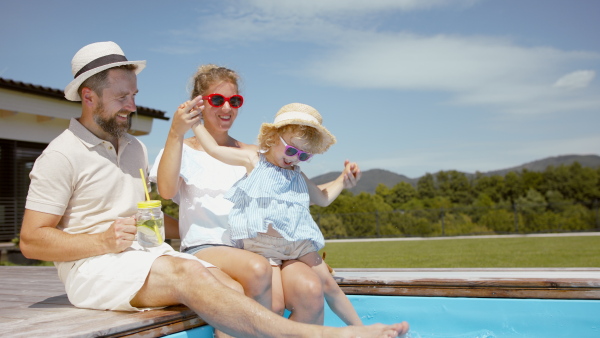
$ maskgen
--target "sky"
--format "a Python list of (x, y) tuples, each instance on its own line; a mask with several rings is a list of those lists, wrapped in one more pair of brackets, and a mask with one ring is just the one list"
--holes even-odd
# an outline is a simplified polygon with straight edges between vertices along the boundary
[[(22, 0), (0, 2), (0, 77), (62, 90), (72, 80), (70, 61), (79, 48), (97, 41), (113, 41), (120, 45), (129, 60), (147, 60), (147, 67), (138, 75), (137, 105), (165, 111), (170, 118), (178, 105), (190, 98), (189, 81), (199, 65), (210, 63), (231, 68), (241, 76), (240, 93), (246, 98), (230, 135), (246, 143), (255, 143), (260, 124), (271, 121), (279, 108), (296, 101), (313, 106), (322, 114), (324, 126), (337, 137), (337, 144), (300, 167), (310, 177), (342, 169), (344, 160), (356, 161), (362, 170), (384, 169), (413, 178), (440, 171), (484, 172), (512, 167), (543, 158), (569, 154), (600, 155), (600, 88), (598, 74), (600, 67), (600, 0), (315, 0), (121, 1)], [(151, 134), (139, 138), (148, 146), (150, 164), (165, 144), (171, 121), (155, 120)]]

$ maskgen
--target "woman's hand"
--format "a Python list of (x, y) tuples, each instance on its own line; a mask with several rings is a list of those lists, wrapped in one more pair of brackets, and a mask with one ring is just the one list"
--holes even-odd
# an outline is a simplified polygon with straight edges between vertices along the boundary
[(198, 96), (192, 100), (187, 101), (181, 104), (178, 108), (174, 114), (170, 131), (172, 135), (177, 137), (183, 139), (185, 134), (192, 126), (201, 121), (202, 117), (202, 113), (201, 112), (204, 107), (202, 97)]

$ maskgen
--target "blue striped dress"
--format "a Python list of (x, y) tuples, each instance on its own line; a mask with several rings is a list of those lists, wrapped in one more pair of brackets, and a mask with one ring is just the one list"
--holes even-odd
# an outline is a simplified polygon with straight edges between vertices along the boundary
[(324, 238), (318, 226), (313, 220), (309, 209), (310, 201), (307, 184), (304, 179), (299, 166), (295, 166), (293, 170), (281, 168), (267, 161), (263, 154), (259, 154), (259, 162), (249, 175), (244, 176), (223, 196), (234, 204), (229, 216), (231, 238), (235, 240), (253, 238), (259, 233), (265, 233), (270, 223), (287, 241), (311, 240), (317, 251), (324, 247)]

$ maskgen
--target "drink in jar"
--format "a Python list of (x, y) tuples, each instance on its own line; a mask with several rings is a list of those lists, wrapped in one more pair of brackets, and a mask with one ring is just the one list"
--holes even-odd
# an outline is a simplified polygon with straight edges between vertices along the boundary
[(138, 242), (144, 247), (155, 247), (163, 244), (165, 235), (164, 226), (164, 215), (161, 209), (161, 201), (157, 200), (149, 200), (149, 201), (138, 202), (138, 210), (136, 215), (137, 235), (136, 237)]

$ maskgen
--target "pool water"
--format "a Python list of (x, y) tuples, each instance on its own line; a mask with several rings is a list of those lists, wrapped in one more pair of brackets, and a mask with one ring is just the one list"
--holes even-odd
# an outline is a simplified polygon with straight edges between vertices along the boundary
[[(554, 337), (575, 337), (579, 338), (600, 337), (600, 300), (564, 300), (542, 299), (421, 297), (349, 295), (349, 297), (365, 324), (407, 321), (412, 326), (407, 337), (416, 338), (445, 337), (450, 338), (484, 338), (525, 337), (529, 338)], [(170, 338), (189, 338), (212, 337), (213, 329), (207, 326), (166, 336)], [(343, 322), (326, 306), (325, 313), (325, 324), (331, 326), (344, 326)]]

